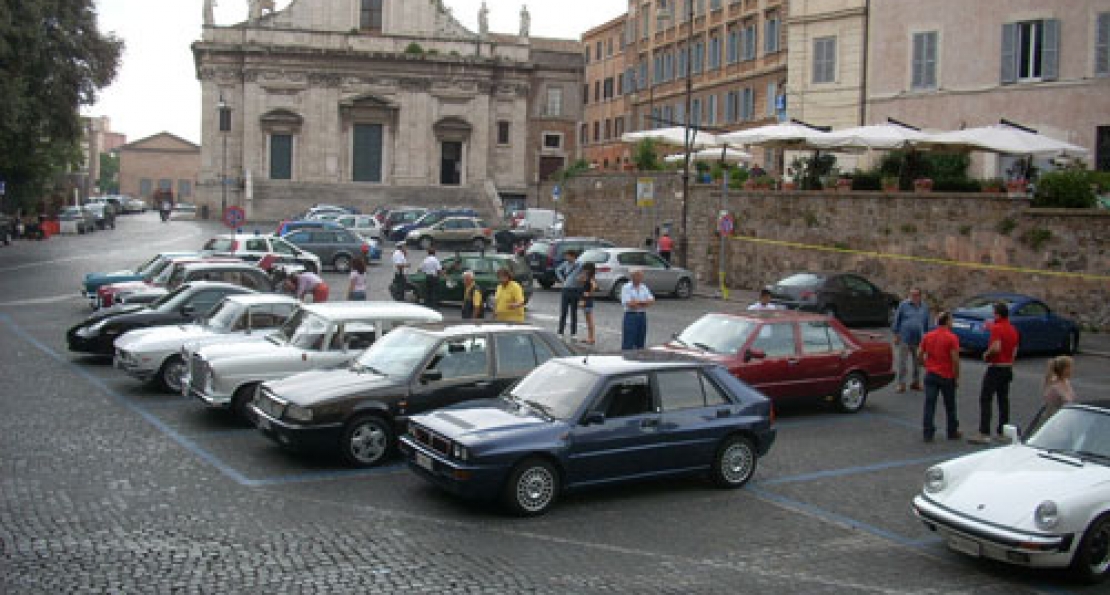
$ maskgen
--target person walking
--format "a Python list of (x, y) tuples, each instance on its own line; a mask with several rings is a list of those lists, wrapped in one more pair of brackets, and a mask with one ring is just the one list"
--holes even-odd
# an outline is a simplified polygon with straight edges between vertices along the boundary
[(674, 246), (674, 242), (667, 231), (664, 231), (658, 242), (658, 253), (660, 257), (664, 259), (667, 263), (671, 263), (671, 258)]
[(462, 273), (463, 289), (464, 287), (461, 314), (462, 319), (479, 319), (484, 318), (485, 307), (483, 294), (480, 287), (477, 286), (474, 279), (474, 272), (467, 270)]
[(511, 272), (506, 268), (502, 268), (497, 271), (499, 283), (494, 298), (494, 317), (496, 321), (524, 323), (525, 319), (525, 301), (523, 291), (519, 283), (513, 280)]
[(306, 271), (291, 274), (287, 281), (296, 298), (306, 303), (320, 303), (328, 301), (329, 291), (329, 287), (323, 279), (314, 273)]
[(1003, 302), (996, 302), (993, 306), (994, 320), (989, 327), (990, 332), (987, 349), (983, 355), (983, 359), (988, 365), (982, 381), (979, 400), (980, 410), (979, 432), (967, 441), (973, 444), (986, 444), (990, 442), (993, 402), (997, 399), (999, 415), (996, 431), (997, 437), (1001, 441), (1003, 428), (1009, 421), (1009, 390), (1013, 377), (1013, 367), (1019, 342), (1018, 332), (1009, 322), (1009, 306)]
[(351, 264), (352, 269), (349, 275), (350, 283), (347, 294), (347, 299), (351, 301), (365, 301), (367, 297), (367, 269), (365, 260), (360, 256), (354, 258)]
[(394, 269), (394, 276), (390, 288), (391, 296), (396, 300), (403, 300), (407, 283), (406, 274), (409, 264), (407, 258), (407, 252), (405, 242), (398, 242), (392, 255), (392, 262)]
[(436, 292), (440, 276), (443, 270), (442, 266), (437, 256), (434, 248), (429, 248), (426, 257), (420, 266), (420, 270), (425, 276), (425, 306), (433, 309), (437, 307), (437, 299)]
[(771, 292), (767, 289), (761, 289), (759, 297), (759, 301), (750, 305), (746, 310), (753, 311), (768, 311), (781, 309), (778, 305), (771, 303)]
[(1043, 390), (1044, 408), (1040, 420), (1041, 425), (1065, 405), (1076, 401), (1076, 395), (1070, 381), (1073, 372), (1074, 364), (1073, 359), (1068, 356), (1058, 356), (1050, 360), (1047, 367)]
[(567, 250), (564, 256), (565, 260), (555, 269), (556, 276), (562, 284), (558, 330), (559, 336), (564, 336), (568, 315), (570, 319), (570, 335), (572, 339), (576, 334), (577, 326), (577, 311), (582, 293), (580, 275), (582, 270), (581, 265), (578, 261), (578, 253), (573, 250)]
[(937, 327), (925, 335), (922, 339), (916, 355), (924, 363), (925, 371), (924, 390), (925, 394), (923, 424), (923, 437), (925, 442), (933, 442), (936, 429), (934, 422), (938, 393), (942, 396), (946, 415), (946, 433), (948, 440), (959, 440), (962, 436), (959, 427), (956, 405), (956, 389), (958, 384), (960, 371), (960, 351), (958, 338), (952, 331), (952, 318), (949, 312), (940, 312), (937, 321)]
[(596, 343), (596, 326), (593, 312), (594, 306), (594, 297), (597, 291), (596, 274), (596, 265), (593, 263), (585, 263), (582, 267), (582, 271), (581, 275), (582, 295), (581, 304), (586, 322), (587, 326), (587, 338), (583, 343), (593, 345)]
[(622, 350), (644, 349), (646, 343), (647, 325), (646, 309), (654, 303), (654, 298), (647, 286), (643, 283), (644, 273), (643, 269), (632, 269), (630, 276), (632, 280), (621, 288), (621, 302), (624, 307), (624, 315), (622, 327)]
[(158, 208), (162, 223), (163, 222), (168, 222), (172, 211), (172, 205), (171, 201), (167, 198), (162, 198), (159, 202)]
[(909, 297), (901, 302), (895, 312), (892, 325), (894, 340), (898, 381), (896, 392), (901, 393), (906, 391), (907, 378), (912, 374), (910, 388), (914, 390), (921, 390), (921, 368), (916, 354), (923, 335), (930, 330), (929, 325), (930, 318), (928, 306), (923, 303), (921, 289), (915, 287), (910, 290)]

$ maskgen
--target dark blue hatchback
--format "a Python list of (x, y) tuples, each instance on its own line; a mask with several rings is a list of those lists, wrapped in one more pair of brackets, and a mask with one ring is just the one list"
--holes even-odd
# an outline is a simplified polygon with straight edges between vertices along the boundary
[(499, 399), (472, 402), (411, 418), (408, 434), (401, 439), (401, 449), (414, 472), (459, 496), (482, 499), (500, 498), (517, 515), (538, 515), (550, 509), (562, 491), (622, 481), (685, 474), (707, 473), (720, 487), (741, 488), (754, 474), (758, 459), (767, 453), (775, 438), (771, 401), (717, 365), (667, 354), (628, 354), (624, 355), (557, 358), (546, 362)]

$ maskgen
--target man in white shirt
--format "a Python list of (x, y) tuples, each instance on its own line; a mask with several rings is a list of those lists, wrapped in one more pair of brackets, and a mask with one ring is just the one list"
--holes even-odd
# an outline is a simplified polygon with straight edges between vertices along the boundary
[(781, 309), (778, 305), (771, 303), (771, 293), (767, 288), (760, 291), (759, 301), (750, 305), (747, 309), (752, 311), (775, 310)]
[(632, 280), (621, 288), (621, 302), (625, 309), (622, 330), (622, 350), (641, 349), (645, 348), (647, 328), (646, 308), (654, 304), (654, 297), (648, 288), (643, 282), (644, 274), (643, 269), (633, 269), (630, 275)]
[(398, 242), (392, 255), (392, 261), (395, 271), (393, 280), (390, 287), (391, 296), (396, 300), (402, 300), (407, 286), (406, 270), (409, 265), (407, 258), (407, 252), (404, 242)]
[(436, 290), (440, 276), (443, 270), (434, 248), (429, 248), (426, 257), (420, 266), (420, 271), (424, 273), (426, 286), (425, 291), (425, 305), (430, 308), (437, 307)]

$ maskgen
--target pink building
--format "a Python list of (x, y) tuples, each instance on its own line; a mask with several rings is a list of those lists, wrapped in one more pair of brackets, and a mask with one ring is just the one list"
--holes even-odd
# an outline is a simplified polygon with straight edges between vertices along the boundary
[[(1004, 118), (1038, 130), (1043, 134), (1089, 148), (1088, 164), (1093, 168), (1110, 171), (1110, 0), (1071, 0), (1050, 2), (1040, 0), (883, 0), (870, 3), (867, 73), (867, 122), (880, 123), (891, 117), (927, 129), (955, 129), (995, 124)], [(981, 175), (999, 175), (1006, 169), (1006, 161), (990, 157), (983, 161)]]

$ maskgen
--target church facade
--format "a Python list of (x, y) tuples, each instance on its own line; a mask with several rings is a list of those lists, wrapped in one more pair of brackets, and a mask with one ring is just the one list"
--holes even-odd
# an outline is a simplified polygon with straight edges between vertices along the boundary
[(522, 8), (520, 32), (514, 35), (489, 33), (484, 6), (478, 33), (462, 27), (440, 0), (293, 0), (283, 11), (264, 11), (264, 2), (253, 0), (248, 21), (230, 26), (213, 25), (208, 1), (202, 39), (193, 44), (196, 72), (202, 87), (202, 149), (196, 199), (215, 216), (223, 206), (243, 206), (251, 219), (278, 219), (320, 201), (367, 208), (380, 204), (436, 206), (468, 204), (493, 217), (534, 198), (542, 181), (577, 158), (576, 123), (581, 119), (582, 53), (579, 42), (531, 37), (528, 11)]

